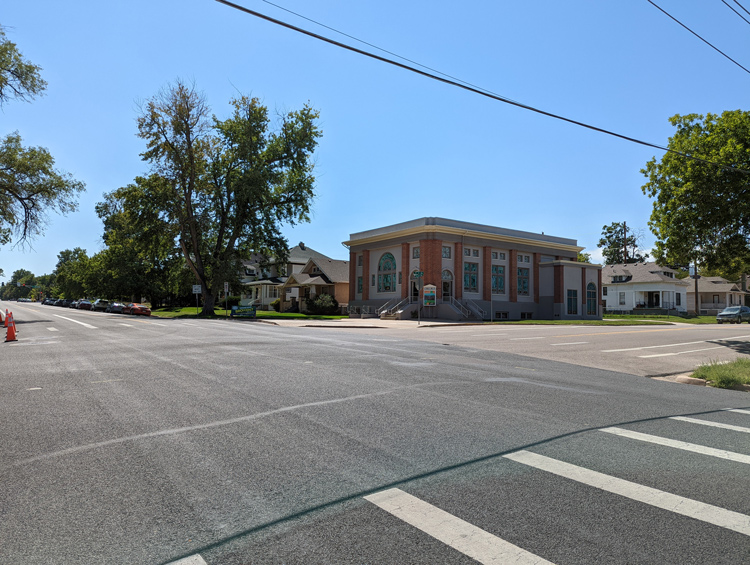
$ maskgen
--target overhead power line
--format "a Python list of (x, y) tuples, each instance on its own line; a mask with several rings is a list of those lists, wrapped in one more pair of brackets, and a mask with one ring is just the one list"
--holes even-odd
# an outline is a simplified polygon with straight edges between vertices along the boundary
[(750, 15), (750, 11), (743, 6), (738, 0), (734, 0), (737, 5), (745, 11), (749, 15)]
[(725, 0), (721, 0), (724, 4), (747, 23), (750, 24), (750, 20), (747, 19)]
[(742, 69), (746, 72), (750, 74), (750, 70), (745, 67), (733, 59), (725, 53), (713, 45), (694, 31), (684, 24), (678, 20), (673, 16), (660, 7), (651, 0), (645, 0), (649, 3), (655, 7), (671, 19), (705, 43)]
[(726, 170), (750, 175), (750, 171), (704, 159), (674, 150), (667, 147), (634, 138), (530, 106), (504, 97), (459, 81), (439, 76), (352, 46), (315, 33), (271, 17), (227, 0), (215, 0), (218, 2), (242, 12), (341, 48), (409, 71), (434, 80), (460, 88), (479, 95), (542, 115), (644, 146), (675, 154), (696, 161), (719, 167)]

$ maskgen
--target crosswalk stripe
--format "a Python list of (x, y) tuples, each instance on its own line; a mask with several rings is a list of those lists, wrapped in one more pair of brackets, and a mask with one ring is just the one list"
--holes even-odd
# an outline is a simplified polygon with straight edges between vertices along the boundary
[(738, 426), (705, 420), (687, 417), (679, 416), (673, 416), (675, 417), (670, 417), (670, 419), (692, 423), (713, 427), (716, 427), (729, 430), (742, 432), (746, 433), (750, 433), (750, 428)]
[(726, 411), (744, 414), (750, 414), (750, 410), (738, 409), (725, 409), (722, 411)]
[(203, 559), (201, 555), (197, 554), (169, 563), (168, 565), (207, 565), (207, 562)]
[(510, 543), (397, 488), (393, 488), (363, 497), (367, 500), (400, 519), (466, 555), (482, 563), (526, 565), (536, 565), (552, 563)]
[(734, 452), (727, 451), (704, 446), (642, 433), (615, 427), (602, 428), (600, 431), (628, 438), (697, 453), (747, 464), (750, 464), (750, 456)]
[(508, 459), (526, 465), (618, 495), (724, 528), (750, 536), (750, 516), (676, 495), (561, 461), (523, 450), (503, 456)]

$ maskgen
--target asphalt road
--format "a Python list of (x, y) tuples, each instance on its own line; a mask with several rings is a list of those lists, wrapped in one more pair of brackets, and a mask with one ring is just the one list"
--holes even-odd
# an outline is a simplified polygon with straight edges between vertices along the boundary
[[(664, 383), (626, 372), (604, 371), (590, 357), (650, 363), (670, 358), (641, 357), (631, 348), (665, 345), (655, 350), (670, 353), (717, 346), (718, 340), (744, 342), (745, 326), (724, 327), (703, 337), (689, 330), (646, 334), (624, 328), (610, 339), (621, 347), (605, 346), (605, 336), (588, 328), (523, 328), (499, 337), (497, 328), (362, 329), (285, 327), (249, 322), (142, 319), (29, 304), (0, 303), (14, 310), (20, 341), (0, 344), (0, 563), (207, 563), (211, 565), (275, 563), (737, 563), (750, 561), (750, 397), (743, 393)], [(694, 353), (674, 355), (670, 362), (689, 364)], [(722, 347), (720, 354), (742, 354), (741, 347)], [(589, 340), (587, 355), (571, 344)], [(603, 349), (631, 349), (606, 356)], [(487, 329), (492, 335), (462, 335)]]

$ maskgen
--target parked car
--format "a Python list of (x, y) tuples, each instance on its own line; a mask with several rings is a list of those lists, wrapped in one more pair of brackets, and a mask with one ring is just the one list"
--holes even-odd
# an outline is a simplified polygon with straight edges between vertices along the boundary
[(146, 306), (142, 304), (136, 303), (131, 303), (123, 308), (123, 314), (139, 315), (150, 316), (152, 311)]
[(62, 301), (57, 304), (58, 306), (67, 307), (71, 307), (71, 304), (75, 301), (72, 299), (65, 298), (67, 299), (62, 299)]
[(78, 305), (80, 301), (80, 299), (75, 299), (77, 300), (72, 300), (68, 305), (68, 307), (73, 308), (78, 308)]
[(108, 313), (123, 313), (123, 309), (124, 309), (126, 305), (122, 303), (114, 301), (116, 302), (110, 302), (104, 311)]
[(83, 299), (82, 299), (78, 301), (78, 305), (77, 307), (78, 309), (91, 310), (92, 308), (92, 304), (89, 300)]
[(750, 322), (750, 307), (744, 306), (729, 306), (717, 315), (716, 319), (717, 323), (721, 324), (725, 322), (732, 323), (741, 323), (745, 321)]
[(95, 311), (106, 311), (107, 308), (109, 304), (108, 300), (101, 299), (97, 299), (97, 300), (93, 302), (92, 307), (91, 309)]

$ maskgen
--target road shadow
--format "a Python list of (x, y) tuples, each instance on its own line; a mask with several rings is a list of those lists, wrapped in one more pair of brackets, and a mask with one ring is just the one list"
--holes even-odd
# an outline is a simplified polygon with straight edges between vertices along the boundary
[(746, 341), (721, 340), (707, 342), (726, 347), (737, 353), (748, 355), (750, 355), (750, 342)]

